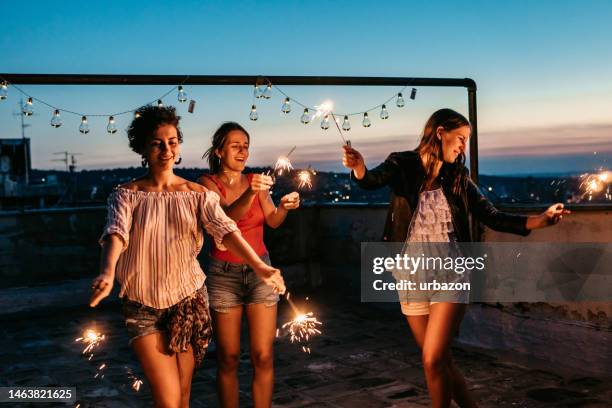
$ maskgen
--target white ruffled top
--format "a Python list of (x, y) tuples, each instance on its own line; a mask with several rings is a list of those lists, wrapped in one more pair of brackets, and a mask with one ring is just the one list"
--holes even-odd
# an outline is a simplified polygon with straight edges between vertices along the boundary
[(455, 240), (451, 212), (442, 188), (421, 192), (418, 204), (418, 208), (414, 216), (409, 229), (407, 242), (450, 242)]

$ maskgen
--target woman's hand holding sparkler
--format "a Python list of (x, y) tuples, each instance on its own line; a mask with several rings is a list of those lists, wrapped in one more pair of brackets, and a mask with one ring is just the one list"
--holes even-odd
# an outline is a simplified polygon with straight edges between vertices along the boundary
[(280, 207), (285, 210), (293, 210), (298, 208), (300, 204), (300, 197), (298, 192), (292, 192), (282, 197), (280, 201), (279, 207)]
[(109, 273), (102, 273), (94, 279), (91, 286), (92, 292), (89, 303), (90, 306), (93, 307), (97, 306), (100, 301), (105, 298), (109, 296), (112, 290), (113, 285), (114, 281), (114, 275)]
[(272, 186), (274, 182), (271, 176), (263, 174), (253, 174), (250, 185), (250, 189), (255, 192), (264, 191), (269, 191)]
[(540, 214), (535, 216), (529, 216), (528, 218), (526, 227), (531, 230), (551, 226), (556, 224), (563, 218), (563, 214), (564, 215), (572, 213), (568, 210), (564, 209), (564, 205), (561, 203), (556, 203), (548, 208), (547, 210)]
[(264, 281), (264, 283), (272, 287), (275, 293), (284, 294), (286, 290), (284, 280), (279, 269), (273, 267), (262, 262), (261, 264), (253, 268), (253, 269), (257, 276)]
[(360, 180), (365, 176), (366, 170), (364, 159), (360, 152), (350, 146), (347, 144), (342, 146), (344, 150), (343, 155), (343, 165), (347, 168), (352, 170), (356, 178)]

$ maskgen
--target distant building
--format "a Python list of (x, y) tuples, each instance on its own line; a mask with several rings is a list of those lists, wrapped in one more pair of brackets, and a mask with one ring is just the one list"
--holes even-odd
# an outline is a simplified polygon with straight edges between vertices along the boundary
[(30, 139), (26, 138), (16, 138), (12, 139), (0, 139), (0, 209), (10, 209), (34, 207), (44, 207), (49, 204), (57, 202), (64, 188), (57, 182), (57, 178), (50, 180), (44, 178), (40, 180), (32, 180), (30, 176), (32, 172), (31, 166)]

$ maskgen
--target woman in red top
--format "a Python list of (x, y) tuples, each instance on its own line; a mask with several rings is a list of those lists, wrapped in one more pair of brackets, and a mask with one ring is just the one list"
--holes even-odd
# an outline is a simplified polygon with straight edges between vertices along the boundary
[[(278, 295), (257, 276), (249, 265), (234, 253), (214, 247), (211, 254), (206, 283), (208, 288), (217, 346), (218, 370), (217, 381), (220, 404), (224, 407), (238, 407), (238, 367), (240, 352), (240, 331), (243, 309), (247, 314), (251, 359), (254, 369), (252, 387), (253, 403), (255, 407), (271, 407), (273, 387), (273, 343), (275, 336)], [(250, 137), (244, 128), (235, 122), (225, 122), (213, 135), (211, 148), (205, 153), (209, 163), (210, 173), (199, 178), (198, 182), (220, 195), (220, 203), (229, 217), (236, 221), (242, 235), (264, 262), (271, 263), (263, 239), (264, 222), (273, 229), (281, 226), (289, 211), (299, 207), (299, 194), (294, 192), (282, 197), (278, 209), (274, 204), (268, 192), (273, 183), (271, 176), (259, 174), (242, 174), (249, 156)]]

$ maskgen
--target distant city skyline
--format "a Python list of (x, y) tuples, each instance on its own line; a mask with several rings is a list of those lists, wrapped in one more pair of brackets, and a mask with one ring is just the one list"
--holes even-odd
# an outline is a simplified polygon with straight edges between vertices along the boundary
[[(11, 2), (3, 6), (4, 20), (0, 45), (3, 51), (0, 72), (21, 73), (200, 74), (396, 76), (473, 78), (478, 84), (478, 108), (480, 173), (487, 174), (517, 174), (578, 171), (610, 167), (612, 158), (612, 28), (608, 23), (612, 2), (488, 2), (417, 4), (390, 1), (375, 7), (357, 2), (311, 3), (293, 2), (181, 3), (168, 6), (160, 2), (130, 2), (114, 8), (111, 4), (52, 3), (33, 1), (27, 8)], [(341, 141), (335, 129), (320, 130), (318, 120), (306, 127), (299, 122), (300, 110), (296, 105), (286, 118), (279, 112), (283, 96), (276, 92), (270, 101), (257, 101), (259, 121), (249, 121), (248, 115), (252, 101), (252, 87), (185, 87), (189, 97), (197, 101), (194, 114), (187, 113), (185, 104), (178, 105), (174, 92), (163, 103), (177, 105), (184, 122), (183, 167), (205, 167), (201, 157), (215, 128), (223, 121), (235, 120), (246, 126), (253, 138), (250, 165), (268, 165), (292, 146), (298, 146), (292, 157), (296, 166), (315, 165), (322, 170), (340, 170)], [(131, 115), (117, 117), (117, 134), (106, 134), (106, 118), (89, 117), (91, 132), (85, 136), (78, 132), (79, 116), (63, 114), (64, 125), (55, 130), (48, 125), (53, 110), (35, 103), (35, 116), (27, 119), (26, 135), (32, 139), (32, 166), (37, 169), (62, 169), (62, 163), (53, 162), (53, 153), (66, 150), (80, 153), (78, 167), (89, 169), (133, 166), (139, 164), (139, 157), (128, 149), (125, 131)], [(450, 107), (467, 115), (467, 97), (465, 89), (419, 88), (417, 98), (401, 109), (389, 105), (390, 119), (381, 121), (376, 110), (371, 112), (372, 127), (364, 129), (358, 116), (351, 119), (352, 129), (347, 135), (355, 147), (363, 151), (369, 166), (377, 164), (392, 151), (414, 149), (426, 118), (439, 107)], [(167, 92), (172, 86), (120, 87), (84, 86), (22, 86), (24, 91), (55, 106), (83, 113), (109, 113), (132, 109)], [(332, 99), (338, 112), (355, 112), (377, 105), (398, 91), (399, 87), (281, 87), (284, 91), (311, 106)], [(19, 92), (9, 87), (9, 99), (0, 102), (0, 138), (20, 137)]]

